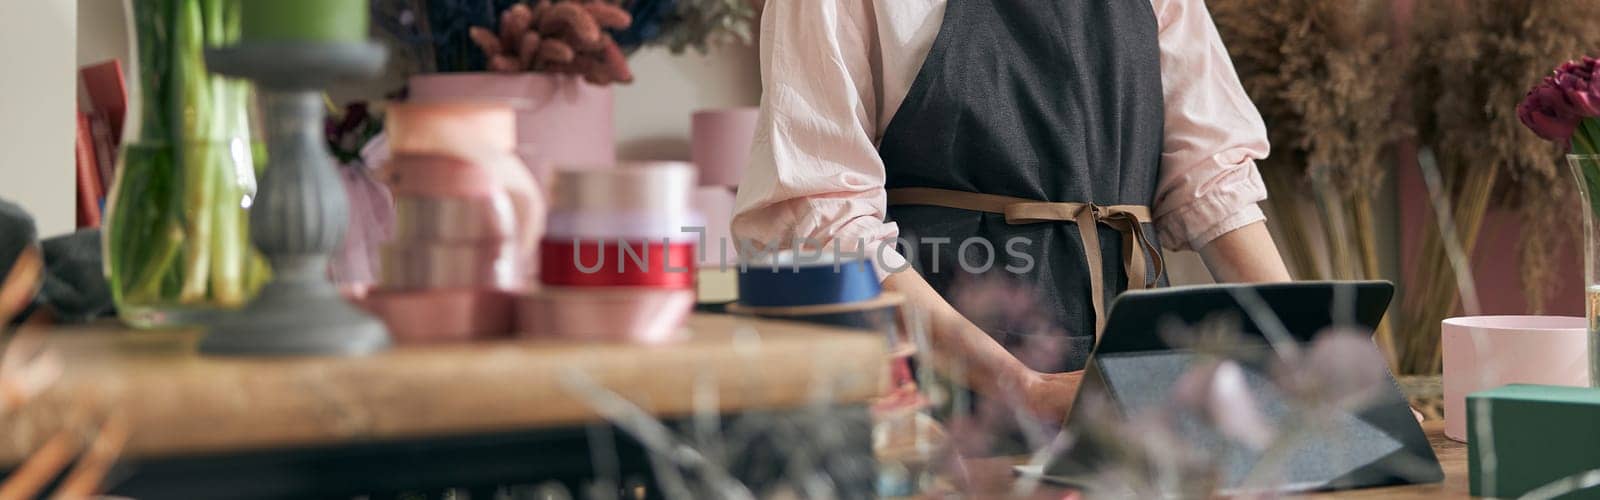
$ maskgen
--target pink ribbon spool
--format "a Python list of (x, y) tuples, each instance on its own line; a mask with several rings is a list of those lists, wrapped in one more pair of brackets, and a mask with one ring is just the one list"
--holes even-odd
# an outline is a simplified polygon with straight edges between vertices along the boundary
[(639, 162), (623, 164), (614, 169), (594, 170), (566, 170), (558, 173), (553, 190), (552, 212), (583, 213), (680, 213), (689, 211), (692, 206), (691, 197), (696, 185), (696, 172), (690, 164), (681, 162)]
[(688, 242), (698, 243), (701, 235), (695, 231), (705, 228), (707, 237), (711, 234), (704, 218), (697, 212), (681, 210), (669, 212), (616, 212), (553, 212), (547, 220), (545, 240), (653, 241)]
[(682, 326), (692, 311), (695, 301), (695, 291), (689, 290), (638, 288), (576, 289), (550, 287), (526, 296), (519, 303), (517, 313), (517, 335), (528, 338), (560, 338), (598, 342), (623, 342), (655, 345), (674, 342), (683, 338)]
[(519, 237), (513, 207), (509, 199), (499, 194), (473, 197), (432, 197), (406, 196), (395, 201), (395, 217), (397, 222), (392, 241), (403, 242), (476, 243), (483, 242), (514, 241)]
[(470, 288), (488, 290), (518, 291), (525, 288), (528, 263), (519, 246), (513, 243), (455, 244), (396, 242), (382, 247), (379, 287), (385, 289), (407, 290), (453, 288)]
[(705, 110), (693, 113), (691, 127), (691, 158), (693, 163), (700, 168), (701, 185), (730, 187), (738, 185), (749, 162), (757, 124), (758, 108), (745, 107), (725, 109)]
[[(1445, 319), (1442, 324), (1443, 370), (1442, 384), (1447, 438), (1463, 442), (1467, 440), (1465, 397), (1470, 393), (1516, 383), (1567, 386), (1589, 386), (1587, 325), (1584, 318), (1551, 316), (1477, 316)], [(1480, 339), (1476, 343), (1472, 335), (1476, 333)]]
[(433, 343), (509, 337), (513, 326), (516, 297), (511, 293), (465, 289), (411, 291), (375, 290), (360, 304), (366, 309), (383, 319), (393, 338), (401, 343)]

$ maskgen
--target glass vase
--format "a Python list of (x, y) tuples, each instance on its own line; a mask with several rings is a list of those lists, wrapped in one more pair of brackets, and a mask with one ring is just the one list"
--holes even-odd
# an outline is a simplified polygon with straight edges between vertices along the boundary
[(1597, 232), (1597, 220), (1600, 216), (1600, 155), (1574, 155), (1567, 157), (1582, 196), (1582, 212), (1584, 223), (1583, 245), (1585, 260), (1584, 280), (1586, 297), (1585, 301), (1586, 315), (1588, 322), (1588, 338), (1589, 372), (1591, 386), (1600, 387), (1600, 273), (1600, 236)]
[(204, 61), (204, 49), (229, 43), (240, 36), (239, 0), (130, 0), (129, 15), (135, 54), (129, 81), (134, 95), (113, 186), (108, 197), (104, 241), (105, 269), (120, 316), (126, 323), (138, 327), (175, 326), (203, 322), (209, 312), (243, 305), (266, 280), (268, 268), (249, 242), (248, 213), (264, 154), (252, 139), (251, 90), (248, 83), (209, 74)]

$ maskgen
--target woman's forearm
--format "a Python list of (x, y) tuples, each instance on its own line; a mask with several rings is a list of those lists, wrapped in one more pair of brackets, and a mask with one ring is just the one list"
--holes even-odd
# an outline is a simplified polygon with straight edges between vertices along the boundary
[[(935, 365), (943, 375), (954, 378), (959, 377), (957, 381), (981, 393), (990, 394), (1018, 394), (1028, 382), (1028, 375), (1033, 373), (1001, 345), (960, 313), (940, 295), (916, 271), (893, 273), (884, 282), (884, 287), (905, 296), (912, 311), (918, 311), (926, 316)], [(953, 366), (961, 366), (960, 370), (952, 370)]]
[(1220, 282), (1246, 283), (1283, 282), (1292, 279), (1264, 222), (1256, 222), (1220, 236), (1200, 249), (1199, 253), (1215, 279)]

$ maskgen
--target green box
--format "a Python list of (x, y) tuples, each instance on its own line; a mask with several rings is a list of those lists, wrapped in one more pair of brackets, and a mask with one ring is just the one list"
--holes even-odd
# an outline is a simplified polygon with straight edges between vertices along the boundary
[[(1468, 455), (1471, 494), (1475, 496), (1517, 497), (1552, 482), (1600, 468), (1600, 389), (1533, 385), (1509, 385), (1470, 394), (1467, 398)], [(1486, 489), (1482, 455), (1486, 443), (1492, 443), (1496, 467), (1492, 475), (1492, 485)], [(1556, 498), (1567, 499), (1600, 499), (1600, 488), (1592, 488)], [(1487, 433), (1477, 433), (1477, 425), (1486, 416), (1481, 414), (1479, 404), (1486, 404), (1491, 427)]]

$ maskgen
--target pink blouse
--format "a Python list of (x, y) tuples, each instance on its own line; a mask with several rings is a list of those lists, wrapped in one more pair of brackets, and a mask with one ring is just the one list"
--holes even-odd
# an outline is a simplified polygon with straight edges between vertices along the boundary
[[(885, 168), (877, 150), (878, 141), (908, 92), (940, 28), (946, 0), (768, 0), (761, 28), (762, 105), (751, 163), (739, 189), (732, 229), (737, 238), (786, 244), (799, 240), (854, 250), (859, 241), (870, 245), (882, 268), (900, 269), (906, 261), (892, 249), (899, 228), (886, 221)], [(1164, 247), (1177, 250), (1199, 248), (1222, 235), (1265, 218), (1257, 205), (1267, 194), (1253, 161), (1267, 156), (1270, 149), (1262, 119), (1243, 90), (1203, 0), (1151, 0), (1159, 25), (1160, 61), (1166, 110), (1161, 173), (1153, 209)]]

